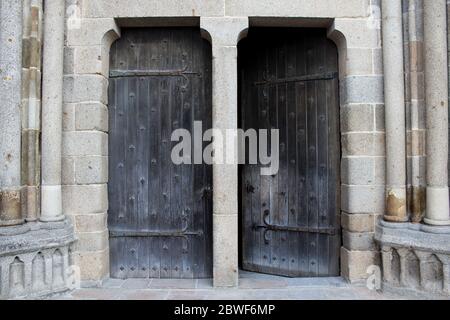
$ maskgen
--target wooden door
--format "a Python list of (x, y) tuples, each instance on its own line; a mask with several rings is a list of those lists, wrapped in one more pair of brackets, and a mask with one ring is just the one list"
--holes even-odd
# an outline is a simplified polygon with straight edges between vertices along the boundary
[(211, 193), (212, 171), (209, 165), (175, 165), (171, 160), (171, 149), (178, 142), (171, 142), (171, 135), (174, 129), (184, 128), (192, 132), (193, 121), (202, 121), (204, 130), (211, 127), (211, 48), (208, 42), (202, 39), (198, 28), (142, 28), (138, 29), (124, 29), (121, 37), (112, 47), (110, 57), (111, 61), (109, 93), (109, 202), (108, 223), (110, 234), (110, 254), (111, 276), (115, 278), (203, 278), (212, 276), (212, 197)]
[(279, 129), (280, 142), (280, 162), (278, 174), (271, 176), (261, 176), (259, 165), (244, 165), (241, 172), (241, 225), (242, 265), (245, 270), (295, 277), (339, 276), (340, 222), (340, 187), (340, 163), (337, 48), (327, 39), (325, 30), (307, 29), (250, 29), (248, 38), (243, 40), (239, 48), (241, 128), (246, 129)]

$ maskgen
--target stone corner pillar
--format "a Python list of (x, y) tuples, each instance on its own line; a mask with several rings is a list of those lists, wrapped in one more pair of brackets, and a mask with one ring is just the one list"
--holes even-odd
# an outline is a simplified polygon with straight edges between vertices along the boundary
[(0, 117), (0, 129), (1, 133), (0, 146), (0, 226), (8, 226), (20, 224), (24, 222), (24, 218), (21, 211), (21, 119), (22, 53), (23, 14), (22, 0), (0, 0), (0, 90), (1, 94)]
[(402, 0), (382, 0), (382, 31), (384, 78), (385, 108), (386, 146), (386, 207), (384, 219), (391, 222), (407, 222), (408, 218), (406, 206), (406, 131), (405, 98), (404, 73), (403, 38), (402, 9)]
[(62, 162), (62, 126), (63, 92), (63, 67), (64, 45), (65, 17), (65, 1), (45, 1), (44, 14), (44, 33), (43, 58), (42, 103), (42, 160), (41, 215), (40, 220), (44, 222), (58, 221), (64, 219), (62, 208), (61, 170)]
[(425, 223), (432, 225), (450, 225), (448, 175), (448, 76), (447, 53), (447, 11), (446, 0), (435, 0), (431, 1), (424, 1), (424, 25), (425, 87), (427, 134), (427, 193)]
[[(238, 101), (237, 91), (238, 87), (237, 66), (237, 43), (245, 35), (248, 28), (248, 17), (201, 17), (200, 24), (203, 34), (212, 43), (213, 59), (213, 105), (212, 118), (213, 128), (221, 131), (228, 129), (237, 129), (238, 113), (237, 109)], [(214, 287), (233, 287), (238, 286), (238, 162), (234, 164), (213, 164), (213, 267)], [(216, 152), (223, 147), (214, 145), (213, 147)]]

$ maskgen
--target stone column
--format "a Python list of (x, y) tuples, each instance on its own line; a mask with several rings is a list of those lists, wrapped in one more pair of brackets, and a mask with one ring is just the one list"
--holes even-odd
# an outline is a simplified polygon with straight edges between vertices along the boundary
[[(248, 27), (248, 17), (241, 17), (229, 18), (201, 17), (201, 27), (205, 32), (205, 37), (210, 38), (213, 52), (213, 107), (212, 118), (213, 128), (223, 131), (227, 129), (237, 129), (237, 119), (238, 115), (237, 108), (238, 101), (237, 94), (237, 43)], [(213, 263), (214, 287), (232, 287), (238, 285), (238, 164), (214, 164), (213, 169)], [(221, 146), (214, 146), (215, 153)]]
[(435, 0), (431, 1), (424, 1), (424, 30), (425, 64), (426, 112), (427, 124), (427, 198), (425, 223), (432, 225), (450, 225), (449, 208), (448, 167), (448, 77), (447, 54), (447, 13), (446, 0)]
[(382, 0), (382, 31), (384, 75), (385, 113), (386, 139), (386, 211), (384, 217), (385, 220), (395, 222), (404, 222), (408, 221), (406, 206), (406, 145), (405, 100), (404, 71), (402, 16), (402, 4), (401, 0)]
[(65, 12), (65, 1), (45, 1), (44, 16), (43, 80), (42, 85), (42, 178), (41, 201), (41, 216), (40, 220), (46, 222), (63, 220), (64, 216), (62, 212), (61, 169), (62, 145), (62, 134), (63, 68), (64, 42)]
[(41, 100), (41, 68), (42, 28), (43, 24), (42, 13), (43, 0), (32, 1), (26, 0), (24, 4), (23, 50), (22, 75), (22, 183), (23, 187), (22, 192), (22, 210), (27, 222), (36, 221), (40, 214), (40, 128)]
[(426, 152), (425, 148), (426, 144), (425, 89), (424, 72), (423, 45), (423, 1), (409, 1), (407, 10), (403, 11), (404, 23), (404, 29), (406, 24), (408, 30), (404, 32), (405, 52), (405, 94), (407, 121), (407, 157), (407, 184), (408, 204), (410, 221), (414, 223), (421, 223), (424, 217), (426, 208)]
[(21, 224), (24, 220), (22, 216), (20, 199), (21, 187), (21, 95), (22, 49), (22, 38), (23, 26), (22, 15), (23, 9), (21, 0), (0, 0), (0, 89), (1, 95), (0, 118), (0, 126), (2, 133), (0, 141), (0, 226)]

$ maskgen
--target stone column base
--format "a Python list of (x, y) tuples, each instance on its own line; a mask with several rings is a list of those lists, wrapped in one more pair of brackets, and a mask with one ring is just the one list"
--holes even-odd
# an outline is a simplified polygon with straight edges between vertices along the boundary
[(64, 216), (62, 212), (62, 185), (41, 185), (41, 215), (40, 220), (44, 222), (54, 222), (63, 220)]
[(450, 226), (449, 207), (449, 188), (447, 187), (439, 188), (441, 187), (427, 187), (427, 202), (426, 217), (424, 218), (424, 222), (430, 225), (441, 226)]
[(419, 224), (405, 223), (391, 223), (380, 220), (376, 228), (375, 238), (382, 249), (383, 290), (399, 293), (414, 293), (423, 298), (431, 298), (437, 296), (441, 296), (446, 297), (450, 296), (450, 274), (449, 270), (450, 258), (450, 227), (433, 227)]
[(75, 240), (72, 224), (67, 220), (59, 223), (29, 223), (23, 226), (4, 228), (0, 229), (0, 299), (6, 299), (40, 297), (73, 289), (79, 282), (77, 268), (72, 266), (71, 259), (71, 246)]

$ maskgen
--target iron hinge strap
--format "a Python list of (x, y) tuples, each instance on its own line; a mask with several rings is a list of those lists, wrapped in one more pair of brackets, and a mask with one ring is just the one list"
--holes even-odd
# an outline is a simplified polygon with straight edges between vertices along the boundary
[(324, 73), (308, 75), (295, 77), (283, 78), (282, 79), (268, 78), (263, 81), (255, 82), (254, 83), (255, 86), (266, 85), (273, 85), (294, 82), (304, 82), (311, 81), (326, 80), (330, 80), (334, 79), (338, 77), (338, 73), (336, 72), (326, 72), (328, 73)]
[(110, 78), (129, 77), (148, 77), (167, 76), (184, 77), (185, 79), (187, 75), (200, 75), (200, 73), (186, 70), (188, 69), (186, 67), (182, 69), (170, 70), (110, 70)]
[(322, 234), (335, 235), (336, 231), (336, 228), (326, 227), (308, 227), (290, 226), (286, 226), (276, 225), (270, 224), (272, 225), (255, 225), (254, 228), (256, 230), (262, 229), (266, 229), (270, 231), (281, 231), (296, 232), (317, 233)]
[(169, 231), (152, 231), (142, 230), (136, 231), (114, 230), (110, 230), (108, 235), (112, 238), (123, 237), (180, 237), (185, 238), (189, 236), (202, 236), (204, 231), (189, 231), (185, 230)]
[(338, 229), (333, 227), (310, 227), (292, 226), (288, 226), (272, 224), (268, 221), (270, 214), (269, 210), (264, 211), (264, 217), (263, 219), (264, 225), (254, 225), (253, 228), (254, 231), (263, 230), (263, 234), (265, 242), (268, 243), (270, 242), (270, 239), (267, 234), (271, 231), (288, 232), (296, 232), (324, 234), (332, 236), (336, 235)]

